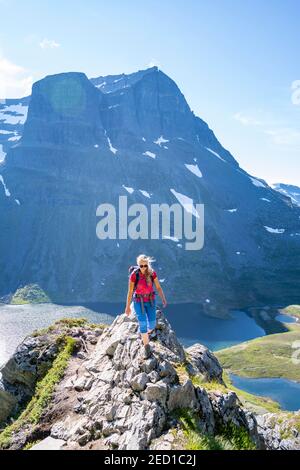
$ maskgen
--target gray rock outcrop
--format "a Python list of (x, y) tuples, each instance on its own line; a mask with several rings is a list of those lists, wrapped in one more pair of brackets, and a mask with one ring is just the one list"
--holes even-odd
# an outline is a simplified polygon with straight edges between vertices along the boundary
[(258, 416), (257, 419), (258, 431), (265, 443), (266, 448), (270, 450), (300, 450), (300, 411), (293, 413), (268, 413)]
[[(198, 343), (184, 350), (170, 324), (161, 311), (157, 309), (157, 339), (151, 342), (151, 357), (144, 359), (141, 339), (135, 315), (118, 315), (111, 325), (104, 328), (74, 327), (68, 329), (68, 333), (78, 340), (78, 347), (72, 357), (62, 380), (57, 384), (49, 405), (44, 411), (38, 424), (19, 428), (11, 438), (9, 449), (20, 449), (34, 441), (33, 449), (118, 449), (122, 450), (171, 449), (186, 449), (186, 438), (178, 413), (190, 413), (197, 424), (197, 431), (202, 435), (219, 438), (224, 430), (233, 429), (246, 433), (257, 449), (300, 449), (299, 421), (300, 413), (266, 414), (257, 417), (243, 406), (235, 392), (225, 386), (222, 379), (222, 369), (213, 353)], [(55, 341), (55, 336), (48, 335), (45, 343), (45, 333), (26, 338), (13, 357), (4, 368), (4, 376), (10, 387), (15, 387), (15, 394), (9, 392), (8, 388), (0, 390), (0, 408), (9, 413), (11, 402), (32, 394), (37, 372), (42, 375), (47, 367), (47, 349), (51, 360), (56, 351), (51, 346)], [(37, 367), (36, 357), (43, 357), (44, 368)], [(31, 355), (31, 351), (40, 352)]]
[(6, 421), (8, 417), (18, 411), (33, 395), (37, 382), (42, 379), (50, 368), (59, 351), (59, 339), (62, 333), (73, 337), (78, 343), (78, 347), (81, 348), (81, 341), (97, 341), (97, 336), (101, 333), (101, 329), (93, 329), (86, 325), (84, 327), (69, 327), (58, 321), (55, 325), (46, 331), (28, 336), (24, 340), (17, 348), (14, 354), (0, 370), (0, 424)]
[[(157, 341), (151, 342), (152, 352), (151, 358), (144, 360), (142, 354), (141, 341), (135, 316), (119, 315), (103, 333), (92, 354), (84, 363), (84, 368), (90, 375), (91, 385), (83, 387), (85, 391), (76, 407), (77, 418), (69, 415), (58, 421), (51, 427), (51, 437), (66, 440), (66, 447), (79, 443), (81, 447), (94, 440), (102, 438), (104, 443), (108, 448), (126, 450), (149, 449), (152, 441), (174, 426), (174, 419), (172, 412), (179, 409), (189, 409), (199, 417), (200, 426), (203, 432), (214, 434), (221, 424), (225, 424), (230, 421), (250, 431), (254, 441), (256, 437), (256, 429), (251, 429), (250, 423), (255, 422), (255, 418), (244, 412), (234, 392), (222, 393), (212, 393), (199, 386), (194, 386), (191, 379), (187, 377), (181, 384), (176, 368), (188, 363), (185, 350), (178, 341), (168, 321), (161, 312), (157, 310)], [(194, 354), (197, 358), (191, 366), (194, 373), (202, 374), (207, 367), (207, 361), (201, 362), (201, 356)], [(214, 363), (214, 369), (217, 373), (212, 372), (212, 378), (221, 381), (220, 369), (215, 358), (203, 350), (204, 356)]]

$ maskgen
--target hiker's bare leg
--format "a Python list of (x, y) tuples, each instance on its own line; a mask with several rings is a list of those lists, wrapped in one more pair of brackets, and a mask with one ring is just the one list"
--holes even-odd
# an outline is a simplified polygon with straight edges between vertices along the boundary
[(149, 338), (148, 333), (141, 333), (142, 339), (144, 345), (149, 344)]

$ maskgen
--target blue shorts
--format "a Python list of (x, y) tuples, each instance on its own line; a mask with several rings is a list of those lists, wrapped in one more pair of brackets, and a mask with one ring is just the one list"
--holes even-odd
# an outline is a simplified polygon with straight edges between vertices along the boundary
[(141, 302), (133, 302), (136, 315), (139, 323), (139, 327), (140, 333), (147, 333), (147, 321), (149, 326), (148, 330), (153, 330), (156, 326), (156, 301), (154, 298), (153, 302), (153, 306), (151, 306), (151, 302), (149, 301), (144, 301), (144, 312), (143, 314), (142, 309)]

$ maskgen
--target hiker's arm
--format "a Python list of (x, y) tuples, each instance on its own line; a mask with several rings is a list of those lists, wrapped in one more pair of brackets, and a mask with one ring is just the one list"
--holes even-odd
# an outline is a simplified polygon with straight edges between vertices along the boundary
[(130, 306), (130, 305), (132, 297), (134, 286), (134, 282), (129, 279), (128, 288), (127, 300), (126, 305), (126, 309), (131, 307)]
[(167, 303), (163, 290), (161, 286), (157, 277), (154, 280), (155, 285), (159, 295), (160, 296), (162, 300), (164, 305)]

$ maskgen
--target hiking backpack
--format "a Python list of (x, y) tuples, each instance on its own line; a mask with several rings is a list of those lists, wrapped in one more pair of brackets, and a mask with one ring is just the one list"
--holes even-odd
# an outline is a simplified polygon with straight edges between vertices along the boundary
[[(133, 293), (135, 292), (139, 279), (139, 275), (140, 271), (139, 266), (130, 266), (128, 272), (130, 278), (130, 276), (134, 271), (136, 275), (136, 278), (134, 286)], [(153, 284), (153, 275), (151, 274), (152, 286)]]

